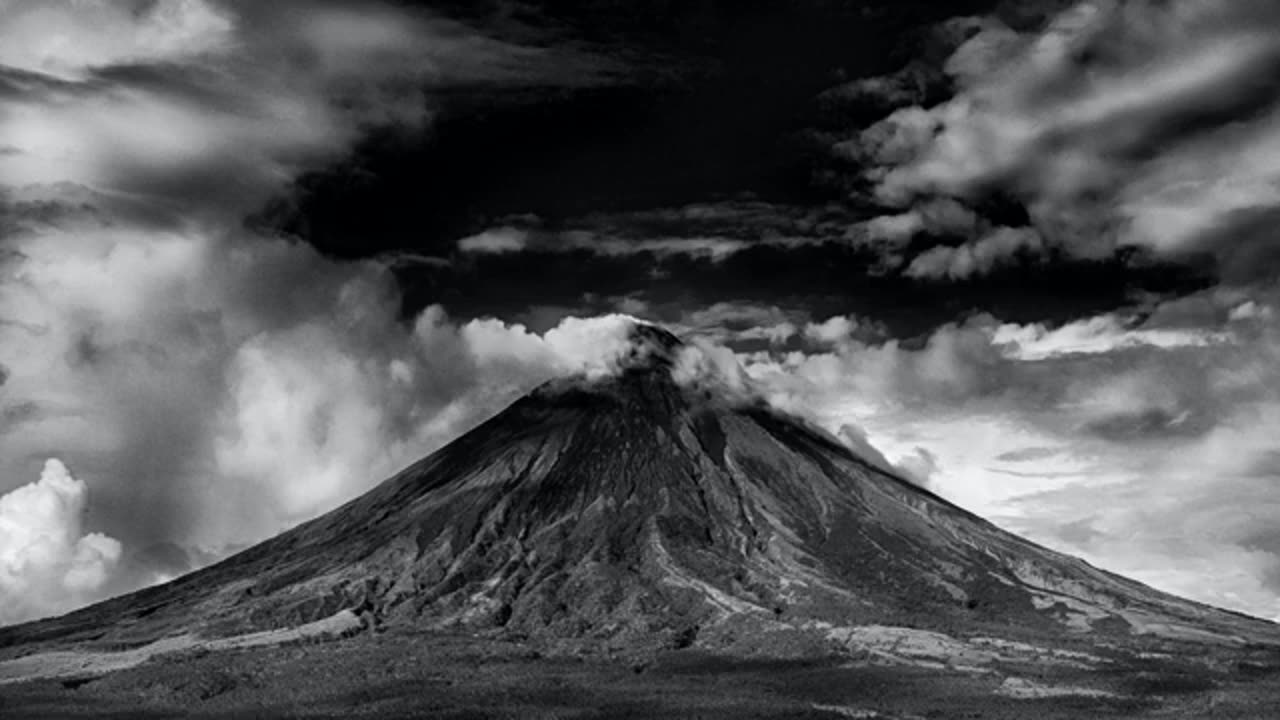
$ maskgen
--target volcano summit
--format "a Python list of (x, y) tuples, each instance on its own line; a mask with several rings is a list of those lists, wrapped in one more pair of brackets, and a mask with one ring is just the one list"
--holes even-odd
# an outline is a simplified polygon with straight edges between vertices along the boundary
[[(483, 424), (358, 499), (202, 571), (54, 619), (0, 630), (0, 678), (93, 677), (113, 666), (111, 649), (126, 648), (138, 663), (175, 648), (244, 649), (334, 631), (361, 637), (323, 646), (338, 648), (358, 641), (366, 651), (395, 637), (413, 637), (426, 648), (438, 637), (510, 644), (550, 655), (608, 653), (647, 663), (683, 651), (735, 658), (839, 658), (858, 667), (927, 669), (992, 683), (1003, 698), (1131, 698), (1106, 677), (1157, 672), (1147, 666), (1191, 655), (1193, 664), (1162, 670), (1180, 678), (1249, 668), (1268, 673), (1280, 642), (1280, 628), (1270, 623), (1182, 600), (1018, 538), (897, 476), (800, 419), (779, 412), (758, 396), (740, 371), (657, 327), (635, 322), (595, 371), (546, 383)], [(1022, 676), (1085, 672), (1089, 686), (1038, 685)], [(49, 658), (78, 651), (82, 662), (70, 668)]]

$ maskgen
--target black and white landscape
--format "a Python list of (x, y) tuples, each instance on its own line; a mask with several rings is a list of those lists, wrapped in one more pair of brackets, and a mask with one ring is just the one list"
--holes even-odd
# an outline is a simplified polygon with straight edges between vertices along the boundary
[(1280, 701), (1280, 249), (1280, 5), (1264, 0), (590, 2), (0, 0), (0, 717), (357, 717), (1268, 718)]

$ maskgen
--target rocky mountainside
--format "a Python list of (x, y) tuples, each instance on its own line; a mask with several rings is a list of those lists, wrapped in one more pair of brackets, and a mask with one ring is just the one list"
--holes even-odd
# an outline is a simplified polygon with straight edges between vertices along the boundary
[(698, 351), (658, 328), (636, 324), (627, 351), (604, 377), (549, 382), (491, 419), (352, 502), (197, 573), (57, 618), (0, 629), (0, 645), (90, 642), (129, 646), (188, 632), (208, 638), (298, 626), (349, 609), (372, 625), (466, 629), (536, 642), (568, 639), (661, 647), (699, 646), (733, 652), (807, 652), (815, 642), (873, 649), (980, 636), (1053, 645), (1059, 640), (1135, 647), (1153, 639), (1205, 642), (1220, 646), (1280, 643), (1280, 628), (1270, 623), (1181, 600), (1018, 538), (863, 459), (826, 434), (689, 368)]

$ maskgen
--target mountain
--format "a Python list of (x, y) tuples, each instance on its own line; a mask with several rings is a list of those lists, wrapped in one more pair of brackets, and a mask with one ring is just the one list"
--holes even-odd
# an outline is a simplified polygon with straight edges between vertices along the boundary
[[(966, 707), (1004, 717), (1066, 717), (1160, 709), (1185, 718), (1236, 708), (1222, 717), (1255, 717), (1278, 699), (1272, 684), (1251, 682), (1280, 673), (1280, 626), (1179, 599), (1014, 536), (898, 476), (879, 458), (863, 457), (820, 429), (770, 406), (733, 363), (654, 326), (634, 322), (618, 344), (601, 343), (606, 361), (579, 376), (548, 382), (452, 443), (338, 509), (183, 578), (58, 617), (0, 629), (0, 711), (46, 717), (106, 715), (137, 712), (275, 715), (472, 716), (558, 714), (595, 696), (600, 716), (665, 717), (715, 710), (707, 717), (912, 717)], [(295, 642), (354, 633), (360, 639), (303, 650)], [(565, 659), (586, 654), (601, 660), (567, 677)]]
[(780, 412), (697, 365), (702, 352), (653, 325), (635, 324), (612, 372), (602, 377), (553, 381), (530, 393), (485, 423), (357, 499), (220, 563), (177, 580), (54, 619), (0, 630), (0, 644), (89, 639), (129, 644), (186, 631), (216, 637), (301, 625), (352, 608), (373, 624), (489, 630), (531, 639), (576, 638), (767, 651), (780, 630), (840, 635), (839, 628), (900, 627), (1012, 637), (1081, 634), (1120, 639), (1142, 636), (1200, 639), (1225, 644), (1280, 638), (1275, 625), (1179, 599), (1020, 539), (871, 463), (820, 430)]

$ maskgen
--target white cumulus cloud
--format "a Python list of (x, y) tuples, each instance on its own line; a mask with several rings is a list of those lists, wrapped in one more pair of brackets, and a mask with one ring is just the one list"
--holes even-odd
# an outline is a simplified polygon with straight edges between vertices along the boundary
[(47, 459), (38, 480), (0, 496), (0, 625), (56, 614), (100, 597), (121, 557), (122, 548), (119, 542), (101, 533), (85, 533), (83, 524), (88, 492), (85, 483), (73, 477), (59, 459)]

